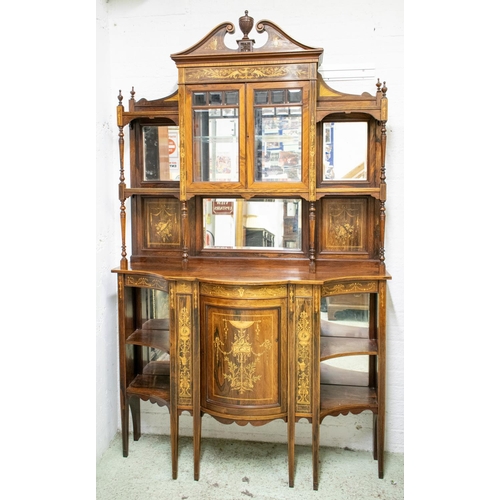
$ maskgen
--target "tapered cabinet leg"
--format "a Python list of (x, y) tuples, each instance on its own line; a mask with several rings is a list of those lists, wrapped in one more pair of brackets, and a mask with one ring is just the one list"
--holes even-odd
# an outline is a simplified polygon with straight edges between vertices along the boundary
[(379, 415), (377, 419), (378, 423), (377, 428), (377, 449), (378, 471), (378, 475), (381, 480), (384, 476), (384, 451), (385, 429), (385, 425), (383, 416)]
[(129, 407), (128, 398), (124, 395), (122, 390), (120, 397), (121, 399), (121, 417), (122, 439), (122, 449), (123, 457), (128, 457), (129, 447)]
[(170, 412), (170, 426), (171, 448), (172, 474), (172, 479), (177, 479), (178, 473), (178, 424), (179, 418), (177, 410)]
[(288, 418), (288, 457), (289, 479), (289, 487), (294, 487), (294, 480), (295, 458), (295, 453), (294, 455), (295, 447), (295, 418)]
[(312, 448), (313, 470), (313, 489), (318, 491), (319, 481), (319, 439), (320, 431), (319, 418), (313, 418), (312, 425)]
[(377, 440), (378, 429), (377, 414), (374, 413), (373, 416), (373, 456), (374, 460), (378, 460), (378, 438)]
[(194, 480), (198, 481), (200, 474), (200, 463), (201, 441), (201, 414), (199, 410), (194, 412), (193, 425), (193, 431), (194, 465)]
[(141, 421), (140, 406), (140, 402), (139, 398), (135, 397), (130, 397), (129, 402), (131, 411), (133, 428), (133, 433), (134, 441), (138, 441), (141, 436)]

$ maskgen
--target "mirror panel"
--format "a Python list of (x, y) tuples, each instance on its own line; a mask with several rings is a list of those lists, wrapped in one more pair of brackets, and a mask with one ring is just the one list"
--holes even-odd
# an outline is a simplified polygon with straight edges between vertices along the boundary
[(204, 238), (203, 249), (259, 249), (266, 248), (266, 250), (302, 250), (302, 216), (300, 199), (287, 199), (271, 198), (246, 200), (242, 199), (214, 198), (203, 198), (203, 210)]
[[(370, 293), (361, 293), (359, 294), (351, 294), (330, 296), (321, 298), (321, 337), (335, 337), (369, 339), (369, 315)], [(322, 383), (342, 384), (364, 386), (368, 385), (369, 357), (365, 355), (356, 355), (333, 358), (321, 363), (327, 365), (322, 371)]]
[(179, 181), (180, 177), (179, 136), (179, 127), (163, 125), (159, 126), (149, 126), (142, 126), (143, 158), (143, 181)]
[(328, 122), (323, 124), (323, 181), (330, 181), (353, 180), (367, 180), (367, 156), (368, 134), (368, 126), (367, 122)]

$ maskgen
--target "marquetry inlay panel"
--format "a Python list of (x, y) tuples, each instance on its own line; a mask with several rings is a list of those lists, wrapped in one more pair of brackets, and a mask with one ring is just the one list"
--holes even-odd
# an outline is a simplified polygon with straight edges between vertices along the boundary
[(207, 400), (225, 405), (261, 405), (278, 404), (279, 328), (279, 312), (276, 308), (267, 310), (235, 310), (210, 306), (207, 309), (208, 322), (207, 327), (208, 340), (205, 347), (207, 352), (206, 369), (208, 375)]
[(125, 286), (147, 288), (162, 290), (168, 292), (168, 281), (164, 279), (151, 276), (133, 275), (126, 274), (125, 277)]
[(378, 292), (378, 281), (354, 281), (356, 282), (342, 283), (332, 283), (323, 285), (321, 291), (321, 295), (324, 296), (336, 295), (352, 293), (374, 293)]
[(313, 336), (312, 313), (312, 299), (300, 298), (296, 298), (296, 305), (295, 339), (296, 345), (296, 409), (297, 413), (308, 413), (311, 411), (312, 389)]
[(367, 213), (368, 203), (366, 199), (361, 198), (324, 198), (322, 209), (322, 224), (326, 228), (324, 242), (324, 250), (329, 251), (341, 252), (343, 251), (354, 252), (367, 251)]
[(184, 74), (187, 83), (224, 82), (243, 80), (263, 81), (270, 80), (307, 80), (313, 78), (312, 64), (290, 64), (286, 65), (276, 64), (275, 65), (239, 66), (235, 65), (229, 66), (215, 66), (196, 68), (186, 68)]
[(244, 299), (281, 298), (287, 296), (287, 285), (265, 286), (236, 286), (201, 283), (200, 286), (200, 294), (213, 297), (227, 298)]
[(192, 385), (193, 381), (192, 364), (192, 343), (193, 339), (192, 310), (192, 299), (191, 295), (176, 292), (175, 297), (176, 325), (177, 333), (177, 361), (178, 399), (179, 406), (186, 405), (188, 406), (192, 404)]
[(172, 198), (144, 198), (145, 226), (145, 248), (165, 248), (180, 247), (181, 240), (180, 221), (180, 205), (179, 200)]

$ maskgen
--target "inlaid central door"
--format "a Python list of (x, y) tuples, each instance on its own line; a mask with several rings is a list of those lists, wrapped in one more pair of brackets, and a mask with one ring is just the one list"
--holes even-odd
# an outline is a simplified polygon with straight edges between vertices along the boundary
[(285, 416), (287, 408), (286, 390), (287, 386), (286, 286), (253, 287), (239, 287), (203, 285), (200, 298), (201, 313), (201, 409), (221, 420), (264, 421)]

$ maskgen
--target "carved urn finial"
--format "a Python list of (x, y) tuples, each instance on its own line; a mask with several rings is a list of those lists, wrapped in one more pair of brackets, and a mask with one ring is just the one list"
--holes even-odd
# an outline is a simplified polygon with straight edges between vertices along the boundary
[(239, 18), (239, 25), (242, 32), (244, 36), (243, 35), (243, 40), (248, 40), (248, 35), (252, 29), (253, 28), (254, 20), (252, 17), (248, 16), (248, 10), (245, 10), (245, 15)]
[(249, 39), (248, 35), (253, 28), (254, 20), (252, 17), (248, 16), (248, 12), (249, 11), (245, 10), (245, 15), (239, 18), (239, 25), (241, 30), (243, 34), (243, 39), (237, 41), (239, 50), (239, 52), (252, 52), (255, 40)]

